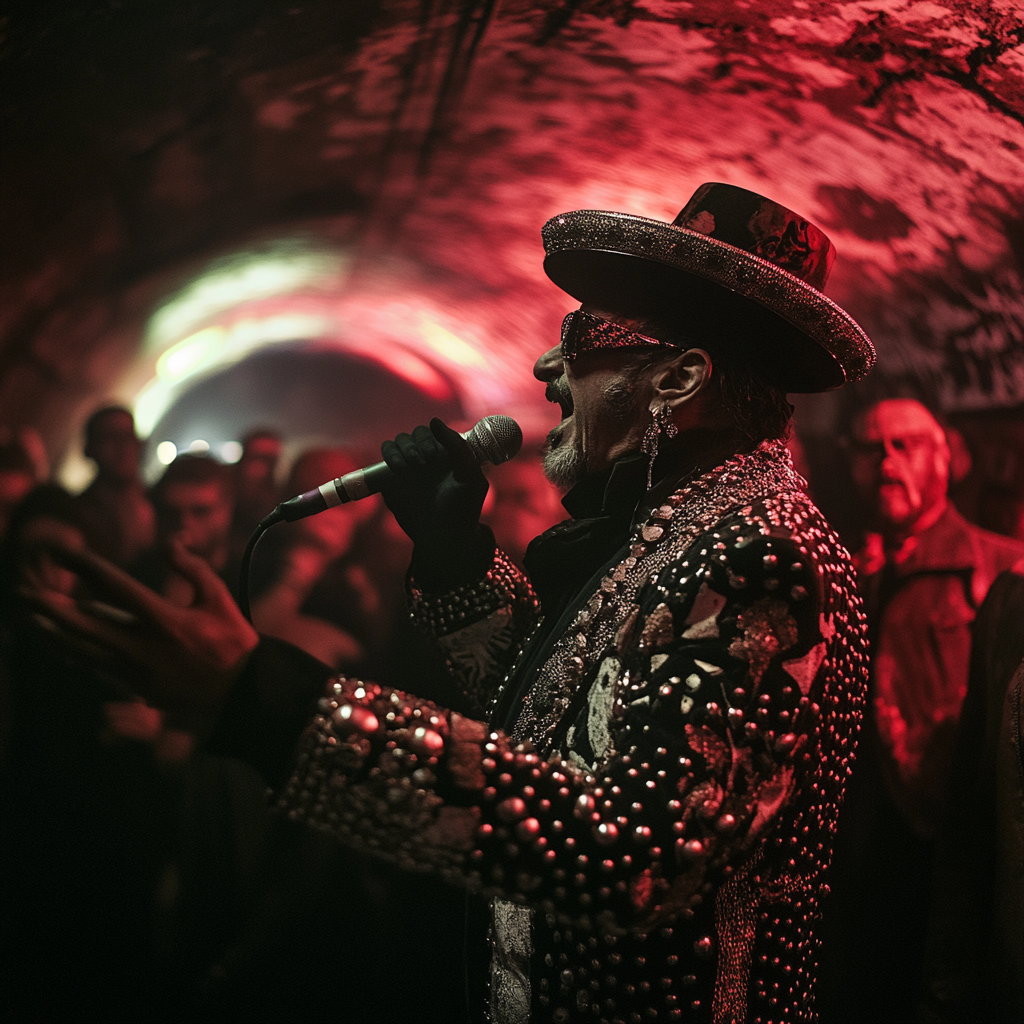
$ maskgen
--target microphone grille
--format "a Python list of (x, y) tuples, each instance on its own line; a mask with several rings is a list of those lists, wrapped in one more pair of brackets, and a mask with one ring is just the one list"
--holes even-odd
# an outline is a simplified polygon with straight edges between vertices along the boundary
[(492, 415), (481, 420), (464, 436), (480, 462), (489, 462), (496, 465), (506, 462), (519, 453), (523, 443), (523, 437), (521, 429), (514, 419), (505, 415)]

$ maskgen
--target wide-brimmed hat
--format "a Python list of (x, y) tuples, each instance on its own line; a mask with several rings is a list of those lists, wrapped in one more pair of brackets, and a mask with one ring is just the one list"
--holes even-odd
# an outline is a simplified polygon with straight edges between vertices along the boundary
[(610, 312), (654, 311), (694, 330), (734, 342), (773, 382), (788, 392), (826, 391), (866, 376), (876, 360), (873, 345), (855, 320), (822, 292), (836, 254), (828, 237), (807, 219), (754, 192), (724, 183), (703, 183), (672, 223), (623, 213), (580, 209), (551, 218), (541, 231), (546, 251), (544, 270), (557, 285), (578, 300)]

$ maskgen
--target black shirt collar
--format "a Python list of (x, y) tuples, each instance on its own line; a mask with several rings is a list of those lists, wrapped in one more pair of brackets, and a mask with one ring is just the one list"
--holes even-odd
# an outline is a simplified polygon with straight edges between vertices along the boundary
[(631, 521), (634, 513), (647, 489), (647, 477), (648, 459), (643, 455), (632, 455), (620, 459), (607, 471), (589, 476), (574, 487), (563, 497), (562, 504), (575, 520), (581, 520), (607, 516), (617, 520), (625, 518)]

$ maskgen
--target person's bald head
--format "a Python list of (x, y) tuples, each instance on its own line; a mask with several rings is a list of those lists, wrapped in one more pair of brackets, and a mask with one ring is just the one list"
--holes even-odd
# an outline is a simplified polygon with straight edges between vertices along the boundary
[(931, 412), (921, 403), (912, 399), (891, 399), (876, 403), (861, 414), (855, 424), (853, 450), (853, 471), (855, 482), (877, 517), (882, 532), (913, 533), (934, 521), (945, 506), (949, 479), (950, 453), (944, 430)]

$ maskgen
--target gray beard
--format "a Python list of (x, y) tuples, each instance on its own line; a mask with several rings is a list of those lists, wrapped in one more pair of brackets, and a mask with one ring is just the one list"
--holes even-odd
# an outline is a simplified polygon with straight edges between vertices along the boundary
[(545, 476), (553, 485), (566, 492), (586, 477), (586, 463), (581, 448), (575, 444), (559, 448), (558, 443), (561, 435), (560, 428), (555, 428), (548, 435), (542, 454), (542, 465)]

